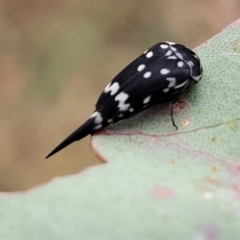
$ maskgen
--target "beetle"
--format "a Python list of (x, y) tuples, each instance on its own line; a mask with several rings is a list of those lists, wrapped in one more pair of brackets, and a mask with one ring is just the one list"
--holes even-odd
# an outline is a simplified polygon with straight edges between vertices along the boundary
[(106, 127), (110, 124), (115, 123), (121, 120), (129, 118), (154, 105), (169, 102), (171, 102), (171, 109), (170, 113), (173, 126), (177, 129), (173, 116), (173, 105), (185, 91), (189, 85), (198, 83), (202, 79), (203, 71), (200, 59), (193, 51), (183, 45), (166, 41), (155, 44), (147, 50), (127, 66), (105, 87), (96, 104), (96, 108), (94, 112), (87, 121), (71, 134), (52, 151), (48, 154), (46, 159), (64, 148), (73, 142), (77, 141)]

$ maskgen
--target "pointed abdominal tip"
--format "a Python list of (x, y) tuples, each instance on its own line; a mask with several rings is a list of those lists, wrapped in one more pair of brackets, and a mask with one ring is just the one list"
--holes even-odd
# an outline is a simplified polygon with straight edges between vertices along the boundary
[(79, 140), (92, 133), (92, 130), (94, 126), (94, 120), (91, 118), (87, 121), (81, 126), (71, 134), (64, 140), (54, 149), (46, 156), (46, 159), (50, 157), (61, 150), (69, 145), (74, 142)]

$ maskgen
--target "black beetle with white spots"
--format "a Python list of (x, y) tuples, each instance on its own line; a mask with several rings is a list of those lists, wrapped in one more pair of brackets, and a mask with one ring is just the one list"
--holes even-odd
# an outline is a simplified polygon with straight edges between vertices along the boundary
[(173, 109), (172, 105), (177, 101), (189, 85), (197, 83), (201, 80), (203, 71), (199, 57), (191, 50), (180, 44), (169, 42), (162, 42), (156, 44), (146, 51), (127, 66), (107, 85), (97, 101), (96, 109), (89, 119), (54, 149), (46, 158), (51, 156), (75, 141), (77, 141), (104, 128), (110, 124), (131, 117), (144, 110), (156, 104), (171, 102), (171, 119), (174, 126), (177, 127), (173, 119)]

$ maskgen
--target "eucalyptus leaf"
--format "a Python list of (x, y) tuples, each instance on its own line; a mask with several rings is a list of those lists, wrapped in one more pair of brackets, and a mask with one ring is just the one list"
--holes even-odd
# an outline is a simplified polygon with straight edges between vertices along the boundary
[(92, 138), (91, 145), (97, 155), (107, 163), (100, 166), (90, 168), (78, 175), (59, 178), (46, 185), (24, 193), (0, 194), (0, 239), (23, 240), (67, 240), (105, 240), (120, 239), (157, 240), (161, 239), (170, 240), (188, 239), (193, 240), (240, 240), (240, 234), (240, 111), (240, 47), (240, 20), (228, 26), (225, 30), (197, 48), (196, 52), (200, 57), (203, 65), (204, 75), (202, 81), (191, 88), (175, 106), (174, 118), (179, 128), (177, 132), (170, 122), (169, 105), (157, 106), (133, 118), (112, 126)]

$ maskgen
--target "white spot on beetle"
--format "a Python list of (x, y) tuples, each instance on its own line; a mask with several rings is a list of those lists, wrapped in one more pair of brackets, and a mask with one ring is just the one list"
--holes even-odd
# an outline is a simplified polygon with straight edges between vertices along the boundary
[(170, 89), (168, 88), (164, 88), (166, 89), (163, 89), (164, 94), (165, 93), (169, 92)]
[(182, 54), (178, 53), (176, 53), (176, 55), (179, 59), (183, 60), (183, 58)]
[(169, 73), (170, 71), (168, 69), (164, 68), (160, 70), (160, 73), (163, 75), (165, 75)]
[(153, 56), (153, 52), (151, 51), (147, 53), (146, 56), (147, 58), (151, 58)]
[(194, 57), (199, 60), (200, 60), (198, 56), (196, 54), (192, 56)]
[(170, 88), (175, 86), (176, 84), (176, 78), (174, 77), (167, 77), (166, 80), (170, 82), (168, 86)]
[(137, 71), (141, 72), (146, 66), (143, 64), (142, 64), (138, 66)]
[(119, 110), (121, 111), (125, 111), (129, 109), (130, 105), (130, 104), (127, 103), (126, 105), (125, 101), (129, 98), (129, 95), (126, 93), (122, 92), (120, 93), (115, 97), (115, 101), (119, 101), (118, 106)]
[(202, 74), (201, 74), (197, 76), (192, 76), (193, 79), (198, 82), (201, 78), (202, 76)]
[(109, 90), (109, 88), (112, 83), (111, 82), (105, 87), (104, 92), (106, 92), (106, 94)]
[(95, 118), (94, 121), (95, 124), (98, 124), (102, 122), (103, 120), (102, 116), (101, 116), (100, 112), (97, 111), (95, 112), (91, 115), (91, 118)]
[(178, 58), (174, 55), (172, 56), (170, 56), (166, 59), (171, 59), (176, 60)]
[(112, 123), (113, 121), (113, 119), (108, 119), (107, 121), (108, 123)]
[(184, 66), (184, 62), (183, 61), (179, 61), (177, 64), (177, 66), (181, 68), (182, 67)]
[(188, 61), (188, 63), (192, 68), (194, 65), (195, 64), (191, 61)]
[(172, 51), (170, 49), (165, 55), (165, 56), (169, 56), (172, 55)]
[(151, 95), (147, 97), (143, 100), (143, 104), (147, 104), (150, 100), (151, 99)]
[(160, 46), (162, 49), (166, 49), (170, 47), (166, 44), (160, 44)]
[(118, 117), (121, 118), (123, 117), (123, 114), (119, 114)]
[(176, 48), (171, 46), (172, 47), (170, 47), (172, 51), (176, 52), (178, 50)]
[(163, 88), (163, 92), (167, 93), (168, 91), (169, 93), (170, 88), (174, 87), (176, 84), (176, 78), (174, 77), (167, 77), (166, 80), (169, 81), (168, 87), (164, 89)]
[(180, 84), (174, 87), (174, 89), (176, 89), (180, 88), (184, 86), (188, 83), (189, 80), (187, 78), (187, 80)]
[(135, 109), (131, 108), (130, 107), (129, 112), (134, 112), (134, 110)]
[(165, 42), (171, 45), (175, 45), (176, 43), (168, 41)]
[(104, 91), (106, 93), (110, 92), (110, 96), (111, 94), (112, 96), (117, 93), (117, 92), (120, 88), (120, 86), (118, 82), (115, 82), (114, 84), (113, 82), (112, 86), (110, 82), (106, 87)]
[(144, 73), (143, 77), (146, 78), (147, 78), (151, 77), (152, 73), (149, 71), (145, 73)]
[(99, 124), (97, 125), (92, 129), (96, 130), (102, 128), (102, 124)]

